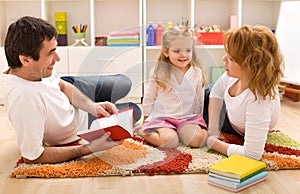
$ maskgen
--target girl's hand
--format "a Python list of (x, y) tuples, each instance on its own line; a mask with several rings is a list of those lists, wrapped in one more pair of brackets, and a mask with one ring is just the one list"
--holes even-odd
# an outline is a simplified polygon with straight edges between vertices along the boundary
[(219, 136), (220, 132), (218, 129), (219, 128), (212, 128), (210, 124), (210, 127), (209, 125), (207, 130), (208, 132), (208, 136)]
[(209, 136), (207, 140), (207, 147), (210, 149), (212, 149), (221, 153), (225, 155), (227, 155), (227, 150), (230, 144), (227, 143), (219, 140), (217, 136)]
[(225, 138), (227, 137), (225, 137), (220, 133), (219, 132), (218, 139), (224, 142), (228, 143), (228, 140)]

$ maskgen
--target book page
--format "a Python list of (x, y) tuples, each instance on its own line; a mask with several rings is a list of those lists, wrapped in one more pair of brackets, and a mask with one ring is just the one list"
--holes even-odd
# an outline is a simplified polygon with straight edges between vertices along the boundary
[(130, 111), (126, 111), (118, 113), (115, 116), (115, 120), (120, 126), (128, 131), (131, 136), (133, 135), (133, 109), (128, 110)]
[(121, 111), (108, 117), (104, 117), (99, 119), (94, 120), (91, 125), (89, 131), (90, 131), (107, 128), (113, 126), (118, 125), (125, 129), (126, 130), (132, 135), (133, 135), (133, 109), (129, 109), (125, 111)]
[(86, 130), (77, 132), (77, 135), (84, 139), (88, 141), (91, 141), (102, 136), (107, 131), (111, 132), (110, 138), (117, 141), (132, 137), (133, 135), (133, 109), (134, 108), (130, 107), (125, 109), (119, 111), (119, 112), (108, 117), (105, 117), (99, 118), (93, 121), (90, 128)]
[(95, 119), (92, 123), (89, 129), (87, 130), (90, 131), (96, 130), (98, 129), (102, 129), (116, 125), (118, 125), (119, 122), (118, 121), (116, 118), (116, 114), (114, 114), (108, 117), (103, 117), (99, 119)]

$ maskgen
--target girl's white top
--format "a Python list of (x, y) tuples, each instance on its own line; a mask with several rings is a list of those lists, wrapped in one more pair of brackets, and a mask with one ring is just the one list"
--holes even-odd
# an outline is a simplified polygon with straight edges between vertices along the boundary
[(157, 88), (154, 79), (148, 80), (145, 84), (143, 103), (143, 107), (144, 115), (148, 116), (147, 120), (152, 118), (163, 117), (182, 118), (199, 114), (203, 117), (204, 95), (204, 89), (202, 86), (202, 73), (200, 68), (196, 67), (190, 67), (184, 75), (182, 82), (179, 84), (173, 74), (171, 74), (171, 84), (172, 88), (168, 87), (165, 91)]

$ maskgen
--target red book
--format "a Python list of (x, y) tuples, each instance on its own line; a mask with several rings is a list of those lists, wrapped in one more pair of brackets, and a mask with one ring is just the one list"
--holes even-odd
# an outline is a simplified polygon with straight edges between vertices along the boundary
[(102, 117), (97, 119), (93, 121), (90, 127), (90, 129), (81, 131), (79, 131), (77, 135), (86, 140), (90, 142), (91, 141), (100, 137), (106, 132), (111, 132), (110, 138), (116, 141), (123, 140), (127, 138), (131, 138), (133, 134), (133, 107), (128, 107), (130, 108), (123, 109), (119, 111), (119, 112), (108, 117)]

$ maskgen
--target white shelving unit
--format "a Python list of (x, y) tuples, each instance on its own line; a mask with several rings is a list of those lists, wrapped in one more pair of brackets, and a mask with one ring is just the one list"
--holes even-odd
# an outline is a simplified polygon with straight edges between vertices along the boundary
[[(87, 24), (86, 41), (89, 45), (88, 47), (76, 47), (63, 46), (58, 48), (61, 60), (56, 66), (58, 72), (64, 75), (89, 75), (113, 73), (126, 73), (133, 81), (133, 88), (129, 96), (137, 99), (141, 99), (143, 92), (143, 81), (148, 78), (150, 70), (154, 67), (156, 55), (158, 54), (160, 47), (156, 46), (152, 47), (146, 47), (146, 28), (150, 22), (154, 22), (155, 28), (158, 22), (162, 22), (165, 28), (168, 21), (174, 24), (181, 23), (182, 18), (190, 21), (190, 26), (197, 24), (212, 25), (216, 24), (221, 26), (223, 30), (228, 30), (229, 18), (230, 15), (238, 15), (238, 25), (248, 24), (253, 25), (260, 24), (265, 25), (271, 29), (276, 29), (281, 0), (162, 0), (60, 0), (0, 0), (0, 47), (4, 46), (4, 41), (7, 28), (11, 23), (22, 16), (27, 15), (44, 18), (55, 25), (54, 12), (62, 11), (67, 12), (67, 27), (68, 45), (71, 45), (75, 40), (73, 36), (71, 26), (78, 24)], [(96, 47), (94, 41), (96, 36), (107, 36), (110, 31), (129, 30), (133, 28), (140, 28), (140, 46), (134, 48), (122, 47), (118, 48), (106, 47)], [(212, 67), (223, 66), (222, 57), (225, 53), (222, 45), (197, 45), (197, 51), (207, 72), (209, 82), (211, 77), (210, 72)], [(3, 58), (3, 47), (0, 52), (1, 61), (6, 61)], [(4, 63), (0, 62), (0, 70), (3, 69)]]
[(74, 43), (75, 39), (73, 36), (73, 32), (71, 27), (72, 25), (87, 24), (88, 26), (86, 33), (86, 41), (89, 45), (93, 46), (94, 42), (92, 38), (93, 38), (91, 32), (93, 27), (91, 18), (94, 18), (90, 11), (91, 9), (91, 2), (93, 1), (87, 0), (74, 1), (68, 0), (41, 0), (41, 2), (44, 2), (44, 6), (42, 6), (42, 15), (41, 17), (47, 20), (54, 25), (55, 25), (55, 12), (66, 12), (67, 14), (67, 29), (68, 45), (70, 45)]
[[(25, 15), (40, 17), (47, 20), (54, 25), (55, 23), (54, 12), (67, 12), (67, 25), (68, 45), (71, 45), (74, 41), (73, 32), (71, 26), (78, 24), (87, 24), (88, 26), (86, 36), (86, 41), (90, 46), (94, 46), (95, 36), (99, 36), (102, 35), (107, 36), (109, 32), (139, 27), (142, 27), (142, 4), (143, 0), (76, 0), (78, 1), (70, 0), (0, 0), (0, 42), (0, 46), (3, 46), (7, 28), (12, 22)], [(116, 14), (118, 13), (124, 13), (122, 14)]]
[[(164, 27), (166, 28), (167, 22), (171, 22), (175, 25), (182, 22), (182, 18), (189, 21), (191, 26), (197, 24), (210, 26), (215, 24), (220, 25), (223, 30), (227, 30), (229, 26), (229, 21), (230, 15), (237, 15), (238, 19), (238, 26), (242, 26), (243, 24), (256, 25), (260, 24), (269, 27), (271, 30), (276, 29), (281, 0), (166, 0), (162, 1), (158, 0), (145, 0), (143, 8), (143, 13), (144, 34), (146, 33), (146, 29), (149, 23), (153, 21), (155, 28), (158, 22), (162, 22)], [(223, 66), (222, 58), (225, 53), (223, 45), (197, 45), (197, 53), (199, 54), (207, 73), (208, 81), (211, 82), (211, 68)], [(144, 74), (145, 79), (149, 79), (149, 73), (155, 64), (155, 58), (161, 48), (157, 46), (151, 47), (144, 47), (144, 53), (143, 55), (145, 67)], [(144, 46), (146, 41), (144, 40)]]
[[(76, 40), (73, 36), (72, 25), (87, 24), (88, 26), (86, 33), (86, 41), (89, 46), (83, 47), (60, 46), (57, 50), (62, 60), (56, 64), (56, 70), (62, 75), (88, 75), (111, 74), (122, 73), (128, 76), (132, 81), (132, 89), (128, 96), (131, 101), (140, 102), (143, 93), (142, 88), (143, 71), (142, 60), (142, 44), (138, 47), (95, 47), (95, 36), (107, 36), (109, 32), (115, 31), (128, 30), (135, 28), (140, 28), (142, 25), (142, 0), (78, 0), (76, 1), (70, 0), (0, 0), (0, 47), (4, 46), (5, 35), (8, 27), (12, 22), (25, 15), (40, 17), (47, 20), (55, 26), (55, 12), (67, 12), (67, 33), (68, 45), (72, 45)], [(1, 61), (6, 60), (2, 58)], [(4, 67), (0, 66), (2, 70)]]

